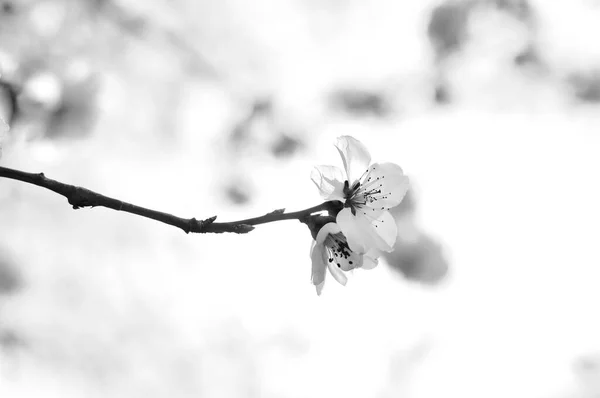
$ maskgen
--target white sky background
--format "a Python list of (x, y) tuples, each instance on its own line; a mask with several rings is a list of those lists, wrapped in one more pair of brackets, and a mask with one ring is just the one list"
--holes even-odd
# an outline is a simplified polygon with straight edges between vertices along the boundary
[[(72, 211), (62, 197), (9, 180), (0, 184), (0, 243), (22, 268), (24, 287), (16, 296), (0, 297), (0, 325), (18, 332), (25, 344), (14, 352), (0, 351), (0, 397), (102, 397), (240, 397), (441, 397), (591, 397), (600, 374), (578, 368), (581, 358), (600, 353), (599, 284), (600, 189), (598, 183), (600, 139), (598, 105), (578, 104), (570, 94), (566, 81), (569, 72), (597, 67), (598, 5), (591, 1), (531, 2), (539, 16), (536, 37), (548, 69), (539, 75), (522, 73), (505, 62), (527, 40), (519, 24), (500, 14), (481, 12), (469, 26), (472, 39), (446, 67), (455, 101), (442, 109), (431, 104), (432, 79), (436, 74), (424, 31), (433, 2), (364, 2), (235, 1), (213, 2), (122, 2), (159, 25), (178, 31), (205, 54), (220, 78), (190, 78), (177, 67), (177, 59), (156, 37), (144, 42), (121, 39), (107, 28), (114, 46), (95, 55), (103, 67), (98, 120), (93, 137), (74, 142), (14, 141), (4, 146), (1, 165), (38, 172), (130, 202), (180, 215), (230, 220), (263, 214), (276, 208), (301, 209), (319, 203), (318, 193), (308, 178), (314, 164), (340, 164), (332, 142), (337, 135), (353, 134), (370, 148), (373, 159), (398, 162), (414, 182), (418, 224), (442, 243), (451, 265), (449, 277), (440, 286), (428, 287), (405, 281), (383, 265), (369, 272), (357, 271), (344, 289), (329, 278), (322, 297), (317, 297), (310, 283), (310, 236), (305, 226), (292, 221), (261, 226), (247, 236), (222, 235), (190, 236), (148, 220), (103, 209)], [(307, 150), (289, 160), (277, 160), (262, 149), (269, 129), (255, 129), (256, 143), (237, 157), (227, 153), (223, 135), (243, 116), (249, 101), (263, 94), (275, 99), (275, 123), (307, 139)], [(396, 117), (382, 121), (339, 116), (325, 108), (326, 93), (349, 84), (367, 88), (381, 88), (393, 98)], [(254, 197), (250, 206), (235, 207), (224, 201), (220, 189), (230, 178), (242, 175), (251, 180)]]

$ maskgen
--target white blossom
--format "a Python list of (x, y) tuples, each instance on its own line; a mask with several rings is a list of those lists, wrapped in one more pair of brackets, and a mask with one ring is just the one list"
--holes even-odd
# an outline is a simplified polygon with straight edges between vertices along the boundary
[(393, 163), (371, 163), (371, 158), (369, 152), (361, 142), (350, 136), (342, 136), (337, 139), (336, 146), (342, 158), (344, 170), (334, 166), (318, 166), (312, 171), (311, 178), (325, 200), (338, 200), (343, 202), (344, 208), (338, 213), (336, 221), (347, 240), (350, 248), (359, 253), (365, 253), (372, 249), (377, 249), (388, 252), (393, 250), (393, 245), (396, 240), (397, 228), (395, 221), (388, 210), (401, 202), (409, 188), (409, 180), (404, 174), (400, 166)]
[(311, 247), (312, 272), (311, 279), (316, 288), (317, 294), (321, 294), (325, 280), (326, 270), (327, 268), (335, 280), (344, 286), (347, 281), (347, 277), (344, 273), (356, 268), (371, 269), (377, 265), (378, 261), (379, 251), (372, 250), (365, 254), (356, 252), (350, 249), (345, 236), (343, 235), (339, 226), (335, 223), (331, 222), (324, 225), (319, 231)]

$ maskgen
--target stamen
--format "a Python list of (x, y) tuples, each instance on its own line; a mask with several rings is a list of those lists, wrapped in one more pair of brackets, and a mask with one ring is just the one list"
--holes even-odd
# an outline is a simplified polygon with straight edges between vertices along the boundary
[(335, 262), (338, 267), (347, 270), (354, 268), (349, 266), (344, 268), (342, 263), (345, 262), (350, 265), (354, 265), (354, 261), (350, 260), (352, 258), (356, 258), (357, 254), (352, 251), (349, 246), (345, 237), (342, 233), (328, 235), (324, 241), (324, 245), (328, 255), (329, 264)]
[(367, 189), (371, 186), (375, 184), (379, 183), (379, 187), (383, 185), (380, 180), (380, 179), (384, 177), (377, 177), (374, 179), (371, 178), (373, 177), (369, 177), (362, 186), (363, 189)]
[(344, 207), (349, 207), (353, 215), (356, 216), (356, 209), (360, 210), (364, 207), (371, 207), (374, 212), (375, 210), (373, 204), (379, 200), (384, 200), (389, 198), (390, 193), (385, 193), (382, 191), (383, 187), (383, 179), (386, 177), (382, 175), (377, 177), (371, 174), (379, 168), (373, 165), (371, 168), (365, 170), (359, 179), (350, 188), (350, 184), (348, 180), (345, 181), (343, 190), (345, 199), (346, 199)]

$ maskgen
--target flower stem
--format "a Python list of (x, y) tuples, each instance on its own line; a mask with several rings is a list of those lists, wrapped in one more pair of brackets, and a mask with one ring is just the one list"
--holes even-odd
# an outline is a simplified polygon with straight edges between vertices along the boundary
[(187, 233), (222, 233), (226, 232), (239, 233), (246, 233), (252, 231), (256, 225), (278, 221), (296, 219), (302, 221), (312, 214), (321, 211), (335, 211), (337, 204), (333, 202), (325, 202), (319, 205), (300, 211), (285, 213), (283, 208), (261, 216), (237, 221), (217, 223), (215, 222), (216, 216), (202, 220), (181, 218), (170, 214), (146, 208), (132, 204), (100, 194), (85, 188), (71, 185), (47, 178), (43, 173), (30, 173), (0, 166), (0, 177), (16, 180), (35, 185), (45, 188), (65, 197), (74, 209), (86, 207), (104, 207), (119, 211), (123, 211), (180, 228)]

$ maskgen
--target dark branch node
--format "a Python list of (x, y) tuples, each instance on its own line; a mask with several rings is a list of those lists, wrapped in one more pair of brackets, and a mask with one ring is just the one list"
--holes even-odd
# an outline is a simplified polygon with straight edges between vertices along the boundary
[(94, 198), (94, 193), (85, 188), (77, 187), (73, 187), (73, 188), (68, 196), (68, 201), (73, 207), (73, 209), (78, 209), (84, 207), (93, 207), (97, 205), (97, 201)]
[(187, 235), (188, 234), (193, 230), (196, 225), (198, 225), (198, 220), (194, 219), (196, 218), (191, 218), (188, 223), (187, 225), (187, 229), (184, 229), (184, 231)]

